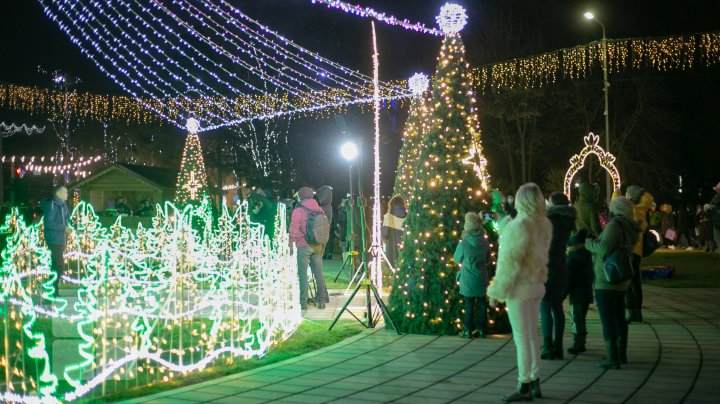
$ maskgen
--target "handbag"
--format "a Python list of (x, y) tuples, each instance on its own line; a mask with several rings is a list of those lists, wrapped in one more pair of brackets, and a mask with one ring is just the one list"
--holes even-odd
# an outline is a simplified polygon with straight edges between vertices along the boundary
[(665, 233), (664, 235), (666, 239), (674, 242), (676, 238), (676, 232), (674, 228), (668, 228)]
[(606, 280), (609, 284), (613, 285), (621, 283), (633, 277), (633, 268), (627, 243), (625, 239), (625, 233), (623, 230), (623, 245), (604, 257), (603, 262), (603, 268)]
[(660, 236), (656, 231), (648, 229), (643, 233), (643, 237), (642, 244), (643, 242), (642, 255), (644, 258), (649, 256), (662, 245), (660, 238)]

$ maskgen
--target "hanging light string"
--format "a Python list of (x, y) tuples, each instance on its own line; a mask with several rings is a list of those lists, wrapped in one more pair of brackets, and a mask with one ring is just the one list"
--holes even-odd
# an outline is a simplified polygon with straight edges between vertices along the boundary
[[(40, 0), (46, 13), (99, 68), (148, 109), (181, 128), (187, 115), (194, 115), (202, 124), (201, 131), (239, 123), (250, 120), (317, 111), (329, 108), (341, 109), (352, 104), (370, 102), (372, 95), (372, 86), (369, 78), (300, 47), (243, 14), (240, 10), (221, 0), (199, 2), (194, 0), (151, 1), (143, 4), (126, 0), (109, 1), (91, 0)], [(383, 83), (384, 100), (404, 98), (407, 94), (406, 87)]]
[(413, 31), (442, 37), (444, 35), (440, 30), (427, 27), (420, 23), (413, 23), (406, 19), (400, 20), (396, 17), (375, 10), (369, 7), (364, 7), (337, 0), (310, 0), (313, 4), (317, 3), (325, 5), (329, 8), (333, 8), (348, 13), (367, 18), (371, 18), (389, 25), (401, 27)]
[(0, 156), (0, 164), (9, 163), (17, 165), (18, 168), (23, 168), (27, 171), (37, 174), (66, 174), (73, 173), (80, 176), (85, 176), (89, 173), (83, 169), (90, 165), (99, 162), (103, 156), (77, 157), (72, 156), (66, 159), (63, 155), (58, 158), (42, 156)]
[(18, 133), (23, 133), (23, 132), (27, 135), (31, 135), (37, 133), (39, 134), (45, 132), (45, 127), (38, 128), (36, 125), (28, 126), (25, 124), (17, 125), (13, 123), (7, 125), (4, 121), (0, 123), (0, 136), (4, 137), (8, 137)]
[[(271, 118), (284, 115), (327, 117), (336, 112), (342, 113), (351, 105), (358, 104), (367, 111), (372, 100), (371, 96), (346, 103), (313, 105), (309, 100), (314, 97), (291, 97), (286, 93), (279, 94), (265, 93), (235, 97), (194, 97), (184, 96), (156, 99), (137, 97), (135, 93), (124, 87), (132, 96), (118, 96), (76, 92), (68, 93), (56, 90), (0, 83), (0, 108), (26, 112), (32, 115), (51, 115), (67, 108), (82, 117), (103, 122), (119, 120), (145, 124), (167, 121), (178, 122), (187, 116), (187, 111), (195, 112), (213, 107), (222, 110), (240, 109), (253, 111), (253, 115)], [(537, 88), (554, 83), (560, 78), (569, 79), (585, 78), (602, 67), (601, 42), (594, 42), (589, 44), (482, 66), (471, 70), (470, 76), (477, 94), (493, 93), (503, 88)], [(615, 74), (630, 70), (649, 69), (659, 71), (686, 70), (720, 63), (720, 32), (709, 32), (677, 36), (608, 40), (608, 65), (610, 72)], [(392, 81), (381, 87), (381, 100), (400, 100), (403, 104), (405, 96), (395, 96), (397, 87), (405, 86), (405, 81)], [(349, 97), (344, 89), (333, 88), (320, 98), (326, 99)], [(249, 120), (244, 117), (226, 123), (231, 124)], [(297, 46), (287, 40), (286, 45), (291, 48)], [(214, 128), (209, 124), (200, 131)]]

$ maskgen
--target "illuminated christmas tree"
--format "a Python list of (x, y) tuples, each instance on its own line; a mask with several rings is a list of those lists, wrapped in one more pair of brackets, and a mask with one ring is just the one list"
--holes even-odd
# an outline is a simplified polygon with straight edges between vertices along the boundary
[(415, 147), (416, 156), (405, 156), (405, 162), (416, 161), (410, 181), (413, 185), (408, 193), (408, 216), (405, 222), (405, 232), (389, 302), (389, 313), (402, 332), (430, 334), (454, 334), (461, 328), (461, 305), (455, 278), (457, 267), (452, 258), (462, 232), (463, 218), (466, 212), (487, 209), (486, 192), (489, 179), (480, 141), (479, 123), (476, 114), (475, 99), (468, 76), (468, 66), (464, 59), (464, 47), (458, 33), (449, 33), (445, 38), (439, 54), (436, 74), (426, 123), (427, 132), (422, 140), (422, 147)]
[(427, 75), (417, 74), (409, 79), (409, 86), (415, 97), (413, 98), (403, 133), (403, 143), (400, 152), (397, 169), (393, 195), (399, 195), (406, 201), (408, 201), (412, 192), (413, 182), (415, 178), (414, 174), (421, 148), (423, 147), (423, 141), (428, 130), (427, 125), (429, 122), (428, 118), (430, 110), (428, 98), (424, 94), (428, 85)]
[(187, 137), (177, 181), (175, 200), (176, 205), (183, 206), (190, 202), (200, 202), (207, 189), (207, 180), (203, 157), (199, 138), (197, 134), (198, 124), (196, 120), (191, 118), (188, 121), (187, 127), (189, 132)]

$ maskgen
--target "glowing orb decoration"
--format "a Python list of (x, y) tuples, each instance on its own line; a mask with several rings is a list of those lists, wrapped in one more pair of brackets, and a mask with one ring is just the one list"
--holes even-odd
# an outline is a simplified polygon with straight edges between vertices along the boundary
[(467, 22), (467, 15), (465, 10), (462, 6), (455, 4), (447, 3), (441, 7), (440, 14), (435, 18), (442, 31), (447, 35), (455, 34), (461, 31)]
[(422, 73), (416, 73), (408, 79), (408, 87), (412, 94), (416, 97), (420, 96), (428, 89), (430, 81), (428, 76)]
[(197, 133), (200, 128), (200, 123), (197, 119), (193, 118), (189, 118), (186, 122), (186, 129), (187, 129), (189, 133), (193, 134)]
[(570, 160), (570, 167), (565, 175), (564, 186), (564, 192), (569, 198), (571, 197), (572, 181), (577, 172), (584, 167), (584, 163), (586, 159), (590, 154), (594, 154), (599, 158), (600, 164), (611, 176), (614, 190), (620, 189), (621, 183), (619, 172), (614, 164), (615, 156), (607, 152), (598, 145), (599, 141), (599, 137), (591, 132), (584, 139), (585, 146), (580, 153), (573, 156)]
[[(102, 226), (90, 205), (81, 201), (73, 211), (65, 255), (66, 269), (59, 298), (53, 295), (55, 274), (50, 268), (50, 253), (44, 242), (42, 223), (26, 225), (15, 208), (0, 230), (9, 235), (0, 270), (0, 292), (5, 348), (0, 355), (0, 379), (4, 378), (0, 399), (27, 402), (71, 401), (84, 396), (99, 399), (104, 395), (133, 387), (169, 382), (189, 373), (243, 359), (263, 356), (270, 347), (288, 338), (301, 322), (295, 253), (290, 249), (284, 214), (278, 214), (274, 240), (268, 239), (262, 226), (249, 221), (247, 202), (232, 213), (223, 204), (219, 217), (214, 219), (212, 205), (206, 198), (199, 207), (190, 205), (180, 209), (168, 202), (157, 208), (158, 213), (147, 228), (140, 225), (135, 229), (124, 227), (120, 219), (108, 229)], [(279, 211), (284, 212), (285, 206), (278, 204)]]

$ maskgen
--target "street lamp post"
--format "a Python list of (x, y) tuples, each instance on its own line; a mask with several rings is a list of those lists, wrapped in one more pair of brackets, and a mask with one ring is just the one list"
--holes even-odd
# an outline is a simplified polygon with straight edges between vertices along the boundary
[[(608, 60), (607, 43), (606, 32), (604, 24), (596, 18), (592, 12), (588, 11), (583, 14), (585, 18), (596, 22), (601, 26), (602, 30), (602, 41), (601, 39), (603, 54), (603, 83), (605, 108), (604, 112), (605, 122), (605, 136), (606, 144), (605, 151), (610, 154), (610, 132), (609, 109), (609, 93), (608, 70), (607, 62)], [(606, 172), (606, 199), (609, 201), (612, 195), (612, 189), (613, 191), (610, 174)]]
[[(346, 141), (341, 147), (341, 154), (344, 159), (349, 162), (349, 203), (351, 216), (348, 219), (348, 227), (347, 232), (352, 236), (348, 238), (348, 250), (351, 254), (355, 251), (354, 240), (354, 231), (353, 227), (354, 223), (354, 200), (352, 171), (353, 169), (353, 162), (357, 157), (359, 153), (357, 145), (352, 141)], [(358, 171), (358, 182), (360, 179)]]

